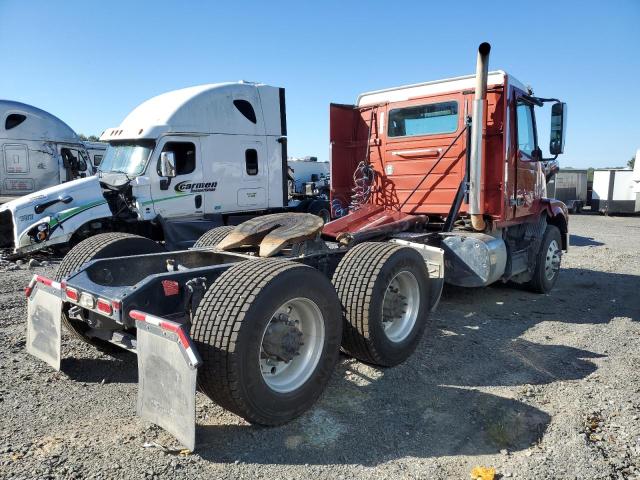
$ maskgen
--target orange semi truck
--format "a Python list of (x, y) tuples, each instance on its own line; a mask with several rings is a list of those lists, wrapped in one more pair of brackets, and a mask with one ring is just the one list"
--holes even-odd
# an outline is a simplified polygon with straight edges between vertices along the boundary
[[(336, 219), (326, 224), (315, 215), (285, 212), (255, 217), (237, 226), (221, 226), (209, 231), (189, 250), (168, 252), (151, 239), (124, 233), (99, 234), (82, 241), (64, 257), (55, 280), (36, 276), (28, 287), (27, 350), (59, 370), (61, 325), (79, 338), (100, 348), (118, 346), (137, 352), (139, 367), (138, 414), (168, 430), (190, 449), (195, 447), (195, 386), (215, 402), (253, 423), (276, 426), (305, 412), (321, 394), (333, 371), (340, 349), (362, 361), (383, 366), (399, 365), (413, 352), (429, 324), (430, 313), (437, 305), (444, 282), (478, 288), (499, 281), (525, 283), (536, 292), (549, 292), (558, 278), (562, 252), (568, 248), (568, 215), (563, 203), (545, 197), (546, 179), (563, 149), (567, 105), (555, 99), (540, 98), (506, 72), (488, 72), (489, 44), (479, 46), (476, 75), (361, 94), (356, 105), (332, 105), (330, 109), (332, 212)], [(550, 159), (543, 159), (538, 142), (534, 108), (552, 101)], [(282, 133), (273, 145), (286, 163), (284, 91), (280, 92), (279, 124), (270, 129)], [(175, 173), (174, 155), (160, 154), (157, 169), (170, 180)]]

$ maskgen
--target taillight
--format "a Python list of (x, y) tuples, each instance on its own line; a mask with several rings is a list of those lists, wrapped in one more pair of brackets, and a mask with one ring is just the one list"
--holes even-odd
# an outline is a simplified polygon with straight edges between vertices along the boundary
[(79, 294), (77, 290), (71, 287), (66, 287), (65, 290), (65, 294), (68, 299), (75, 302), (78, 302), (79, 296)]
[(107, 315), (111, 315), (113, 310), (112, 309), (111, 303), (107, 300), (100, 298), (97, 301), (96, 306), (97, 310)]

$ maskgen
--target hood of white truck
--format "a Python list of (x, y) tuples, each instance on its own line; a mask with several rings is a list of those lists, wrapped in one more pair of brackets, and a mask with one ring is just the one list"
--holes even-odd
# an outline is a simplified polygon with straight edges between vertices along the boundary
[[(39, 219), (52, 216), (59, 212), (75, 209), (85, 209), (99, 203), (106, 203), (99, 180), (95, 175), (87, 178), (78, 179), (48, 188), (6, 203), (0, 206), (0, 211), (11, 210), (16, 232), (19, 232)], [(38, 214), (37, 210), (41, 210)]]

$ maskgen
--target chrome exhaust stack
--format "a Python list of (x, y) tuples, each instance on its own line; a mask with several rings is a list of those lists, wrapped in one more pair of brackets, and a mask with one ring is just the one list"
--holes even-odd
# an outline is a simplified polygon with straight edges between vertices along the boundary
[(473, 104), (473, 116), (471, 128), (471, 135), (469, 177), (469, 211), (473, 228), (477, 231), (483, 231), (486, 227), (483, 215), (483, 210), (481, 202), (482, 171), (483, 157), (483, 128), (488, 76), (488, 63), (491, 47), (489, 43), (484, 42), (479, 45), (477, 58), (475, 96)]

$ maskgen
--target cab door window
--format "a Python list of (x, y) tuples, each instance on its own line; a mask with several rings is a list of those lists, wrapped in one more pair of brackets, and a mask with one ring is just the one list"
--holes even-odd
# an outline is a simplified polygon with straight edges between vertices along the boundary
[(517, 108), (517, 120), (518, 142), (518, 146), (519, 150), (529, 156), (531, 156), (534, 149), (535, 149), (536, 145), (534, 122), (532, 106), (524, 103), (518, 103)]
[[(189, 174), (195, 171), (196, 164), (196, 149), (194, 143), (190, 142), (167, 142), (164, 146), (162, 152), (173, 152), (175, 157), (176, 173), (177, 176)], [(160, 173), (160, 166), (158, 162), (158, 173)]]

